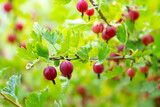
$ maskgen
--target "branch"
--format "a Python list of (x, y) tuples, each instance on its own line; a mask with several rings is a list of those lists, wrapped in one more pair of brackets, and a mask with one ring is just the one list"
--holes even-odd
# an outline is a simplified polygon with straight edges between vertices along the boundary
[[(106, 60), (110, 60), (119, 59), (127, 59), (136, 60), (134, 59), (129, 56), (118, 56), (116, 57), (110, 57), (106, 58)], [(74, 60), (81, 59), (77, 56), (76, 58), (69, 58), (68, 57), (66, 58), (62, 57), (58, 58), (52, 57), (49, 59), (53, 61), (56, 60), (64, 60), (62, 59), (70, 60)], [(98, 58), (88, 58), (91, 60), (98, 60)]]
[(17, 107), (21, 107), (21, 105), (16, 104), (16, 103), (7, 97), (7, 96), (0, 92), (1, 95), (8, 101)]
[(107, 20), (101, 11), (99, 10), (96, 4), (95, 4), (93, 0), (90, 0), (91, 4), (94, 6), (96, 6), (95, 8), (100, 16), (101, 16), (101, 20), (102, 19), (106, 22), (108, 26), (112, 26), (107, 22)]

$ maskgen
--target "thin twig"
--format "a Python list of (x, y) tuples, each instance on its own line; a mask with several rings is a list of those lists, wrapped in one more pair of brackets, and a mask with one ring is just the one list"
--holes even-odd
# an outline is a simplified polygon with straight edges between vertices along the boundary
[[(106, 58), (106, 60), (110, 60), (119, 59), (127, 59), (136, 60), (134, 59), (129, 56), (118, 56), (116, 57), (110, 57)], [(74, 58), (65, 58), (59, 57), (61, 58), (52, 57), (49, 59), (53, 61), (56, 60), (64, 60), (64, 59), (69, 60), (73, 60), (82, 59), (78, 57)], [(91, 60), (98, 60), (98, 58), (88, 58)]]
[(98, 10), (97, 4), (95, 4), (93, 0), (90, 0), (90, 1), (93, 6), (97, 6), (94, 8), (96, 9), (98, 13), (101, 17), (107, 24), (108, 26), (112, 26), (107, 22), (107, 20), (103, 14), (99, 8)]
[(4, 94), (0, 92), (1, 95), (8, 101), (17, 107), (21, 107), (21, 105), (17, 104), (5, 95)]

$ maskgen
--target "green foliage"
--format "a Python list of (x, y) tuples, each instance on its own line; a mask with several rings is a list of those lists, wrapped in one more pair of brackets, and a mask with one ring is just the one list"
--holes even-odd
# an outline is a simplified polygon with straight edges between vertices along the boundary
[(89, 44), (85, 46), (81, 46), (80, 49), (82, 49), (77, 51), (77, 55), (82, 59), (86, 61), (90, 60), (89, 59), (89, 55), (88, 55), (92, 48), (91, 44)]
[(103, 62), (106, 58), (107, 55), (108, 57), (110, 50), (110, 49), (106, 43), (103, 44), (102, 43), (99, 47), (98, 54), (98, 62), (96, 64), (98, 65), (102, 63), (103, 63)]
[(71, 0), (53, 0), (53, 4), (58, 5), (65, 5), (71, 2)]
[(117, 32), (117, 36), (118, 40), (122, 42), (122, 43), (126, 43), (128, 36), (126, 26), (124, 22), (122, 22), (120, 26), (118, 26)]
[(123, 67), (121, 66), (115, 66), (112, 71), (107, 71), (107, 73), (104, 73), (103, 76), (108, 77), (106, 78), (110, 79), (114, 77), (119, 76), (121, 73), (122, 75), (123, 69)]
[(0, 71), (0, 79), (3, 77), (8, 68), (2, 68)]
[[(16, 76), (16, 75), (14, 75), (9, 78), (9, 81), (7, 82), (8, 87), (3, 88), (1, 91), (1, 92), (9, 95), (16, 99), (16, 102), (18, 102), (18, 97), (17, 96), (18, 96), (18, 87), (20, 83), (21, 76)], [(9, 87), (9, 88), (8, 88)]]
[(131, 21), (129, 17), (127, 17), (126, 22), (127, 27), (130, 33), (133, 33), (134, 29), (134, 22)]
[(28, 95), (26, 100), (25, 101), (26, 107), (43, 107), (48, 95), (48, 89), (49, 88), (45, 89), (39, 93), (31, 93)]

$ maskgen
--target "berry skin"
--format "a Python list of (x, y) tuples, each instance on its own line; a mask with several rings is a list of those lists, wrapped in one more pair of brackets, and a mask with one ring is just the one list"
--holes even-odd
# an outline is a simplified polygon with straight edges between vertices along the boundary
[(73, 66), (71, 62), (69, 61), (63, 61), (60, 65), (60, 70), (62, 74), (69, 76), (73, 71)]
[(48, 80), (52, 80), (55, 85), (55, 83), (54, 79), (55, 79), (57, 75), (57, 72), (55, 68), (51, 66), (47, 66), (44, 70), (43, 73), (44, 77)]
[(13, 43), (17, 41), (17, 39), (16, 35), (12, 34), (11, 33), (8, 37), (8, 42)]
[(81, 85), (77, 86), (76, 90), (77, 88), (77, 93), (81, 95), (82, 97), (86, 96), (86, 90), (84, 86), (79, 86)]
[(146, 46), (152, 43), (153, 41), (154, 43), (154, 39), (153, 36), (148, 34), (148, 35), (142, 37), (142, 41), (145, 46)]
[(4, 6), (5, 7), (3, 7), (6, 12), (10, 12), (12, 9), (12, 4), (10, 3), (5, 3)]
[(23, 29), (23, 24), (21, 23), (17, 23), (15, 29), (18, 31), (22, 31)]
[(98, 33), (97, 34), (102, 32), (104, 28), (104, 27), (103, 23), (99, 23), (101, 24), (94, 25), (92, 26), (92, 30), (94, 33)]
[(20, 47), (25, 47), (23, 48), (28, 49), (26, 47), (26, 43), (23, 43), (18, 46)]
[(107, 41), (116, 35), (116, 29), (113, 27), (108, 27), (107, 29), (102, 32), (102, 38), (106, 41)]
[(97, 62), (96, 61), (93, 65), (93, 70), (97, 75), (98, 73), (98, 79), (100, 79), (100, 75), (104, 70), (104, 65), (103, 64), (99, 65), (96, 65)]
[(91, 10), (87, 10), (86, 13), (89, 17), (88, 19), (90, 20), (90, 18), (93, 14), (94, 16), (94, 9), (89, 9)]
[(82, 13), (82, 17), (83, 17), (83, 13), (87, 11), (88, 9), (88, 3), (84, 0), (80, 0), (78, 1), (76, 6), (78, 11)]
[(141, 67), (139, 68), (141, 73), (146, 74), (148, 72), (149, 68), (148, 66), (143, 66), (145, 67)]
[(121, 52), (123, 52), (124, 48), (124, 45), (122, 44), (118, 46), (118, 53)]
[(89, 17), (90, 16), (94, 15), (94, 9), (89, 9), (91, 10), (87, 10), (86, 13)]
[(158, 90), (160, 90), (160, 84), (158, 84), (157, 87)]
[[(111, 53), (110, 56), (111, 57), (115, 57), (119, 56), (119, 55), (115, 53)], [(118, 63), (119, 61), (119, 59), (114, 59), (113, 61)]]
[(134, 69), (130, 68), (127, 70), (127, 73), (131, 80), (132, 80), (132, 79), (135, 75), (136, 71)]
[(131, 21), (134, 21), (138, 19), (139, 17), (139, 11), (131, 10), (129, 12), (129, 19), (130, 17)]

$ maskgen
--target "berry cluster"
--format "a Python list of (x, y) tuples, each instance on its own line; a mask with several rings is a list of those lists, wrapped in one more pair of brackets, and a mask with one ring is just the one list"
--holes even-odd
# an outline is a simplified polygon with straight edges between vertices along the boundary
[(89, 21), (90, 19), (90, 17), (94, 15), (94, 9), (92, 8), (93, 9), (88, 9), (88, 3), (84, 0), (80, 0), (78, 1), (76, 6), (78, 11), (82, 13), (81, 17), (82, 16), (83, 18), (84, 15), (84, 11), (89, 17)]
[[(73, 66), (71, 62), (69, 61), (63, 61), (60, 65), (60, 70), (62, 74), (60, 75), (66, 77), (69, 79), (71, 78), (71, 75), (73, 71)], [(55, 85), (55, 83), (54, 79), (55, 79), (57, 75), (57, 72), (55, 68), (51, 66), (47, 66), (44, 70), (43, 72), (44, 76), (47, 80), (52, 80)]]

